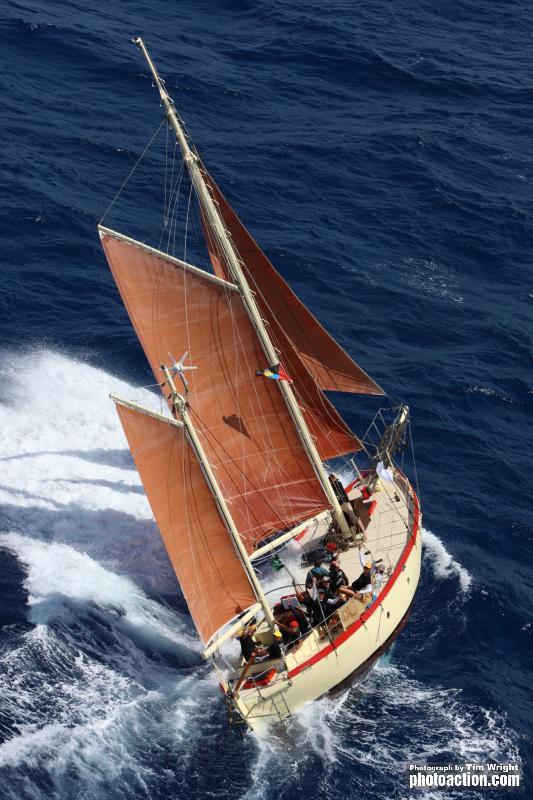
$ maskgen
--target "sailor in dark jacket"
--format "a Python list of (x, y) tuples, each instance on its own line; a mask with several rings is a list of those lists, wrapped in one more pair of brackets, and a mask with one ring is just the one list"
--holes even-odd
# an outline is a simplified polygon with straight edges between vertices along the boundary
[(246, 662), (255, 657), (257, 653), (257, 647), (252, 635), (252, 631), (248, 628), (241, 632), (241, 635), (237, 636), (241, 649), (242, 656)]
[(347, 576), (341, 568), (336, 560), (333, 560), (330, 564), (329, 574), (331, 589), (335, 594), (342, 586), (349, 587), (349, 582)]
[(343, 597), (333, 595), (329, 589), (325, 588), (319, 588), (318, 591), (319, 602), (322, 609), (323, 618), (326, 619), (344, 603)]
[(319, 579), (324, 576), (328, 575), (328, 570), (322, 566), (322, 559), (316, 557), (313, 563), (313, 567), (309, 570), (306, 577), (305, 582), (306, 587), (309, 588), (313, 585), (313, 579)]
[(363, 567), (363, 571), (359, 577), (351, 584), (351, 589), (355, 592), (361, 592), (369, 586), (371, 587), (372, 566), (371, 562), (366, 562)]
[(335, 494), (341, 506), (345, 503), (349, 502), (349, 499), (340, 480), (338, 479), (336, 475), (332, 473), (328, 477)]

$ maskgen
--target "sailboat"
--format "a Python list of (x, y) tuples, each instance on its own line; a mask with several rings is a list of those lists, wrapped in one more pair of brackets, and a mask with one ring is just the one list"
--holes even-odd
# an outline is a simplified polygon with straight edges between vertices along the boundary
[[(332, 338), (281, 277), (239, 219), (189, 140), (182, 122), (141, 38), (135, 40), (147, 63), (194, 190), (211, 267), (206, 270), (99, 224), (101, 244), (125, 306), (169, 409), (161, 414), (133, 401), (111, 395), (156, 522), (202, 644), (204, 658), (213, 664), (231, 721), (243, 722), (257, 732), (290, 718), (305, 705), (364, 674), (395, 639), (407, 621), (419, 580), (421, 560), (421, 509), (404, 461), (411, 443), (408, 407), (401, 403), (380, 408), (363, 437), (355, 435), (325, 393), (338, 392), (381, 396), (384, 390)], [(341, 585), (335, 592), (326, 584), (334, 569), (342, 571)], [(332, 464), (343, 458), (344, 481), (332, 475)]]

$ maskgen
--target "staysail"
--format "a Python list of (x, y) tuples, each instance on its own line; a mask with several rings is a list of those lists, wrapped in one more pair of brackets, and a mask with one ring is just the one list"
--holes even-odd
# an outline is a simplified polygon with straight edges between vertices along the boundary
[(117, 409), (130, 449), (163, 540), (195, 624), (205, 645), (216, 631), (255, 602), (256, 598), (228, 533), (218, 513), (215, 502), (205, 481), (199, 464), (187, 441), (183, 426), (179, 423), (135, 409), (115, 399)]
[(329, 508), (327, 499), (300, 442), (289, 413), (274, 381), (256, 377), (255, 371), (265, 366), (264, 355), (239, 293), (232, 284), (101, 227), (100, 234), (105, 253), (125, 305), (157, 380), (162, 381), (160, 365), (169, 362), (169, 354), (178, 359), (188, 350), (189, 363), (197, 368), (187, 373), (189, 413), (211, 464), (238, 531), (248, 552), (252, 552), (264, 536)]
[(337, 410), (317, 384), (314, 378), (307, 369), (298, 352), (292, 345), (290, 340), (280, 324), (275, 318), (271, 318), (269, 331), (282, 359), (284, 368), (293, 379), (295, 392), (309, 429), (314, 438), (317, 449), (323, 461), (342, 455), (356, 452), (362, 448), (361, 442), (352, 432)]
[[(271, 326), (279, 325), (306, 368), (321, 390), (347, 392), (376, 395), (385, 394), (381, 388), (343, 349), (327, 332), (282, 278), (246, 229), (208, 172), (202, 168), (208, 188), (243, 263), (243, 269), (250, 286), (256, 293), (256, 298), (262, 314)], [(221, 277), (228, 277), (225, 261), (217, 246), (216, 238), (210, 234), (209, 226), (204, 214), (203, 221), (210, 255), (215, 273)], [(290, 354), (284, 350), (282, 341), (280, 349), (283, 361), (290, 361)]]

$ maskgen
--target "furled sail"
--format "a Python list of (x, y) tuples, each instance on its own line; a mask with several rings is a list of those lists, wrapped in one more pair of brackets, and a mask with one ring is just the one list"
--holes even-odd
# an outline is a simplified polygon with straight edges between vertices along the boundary
[(181, 424), (142, 412), (116, 401), (116, 407), (136, 466), (167, 551), (199, 634), (205, 645), (216, 631), (255, 602), (256, 598), (229, 535), (219, 515), (213, 498)]
[(109, 264), (135, 329), (158, 381), (162, 379), (160, 364), (169, 362), (169, 352), (177, 359), (188, 350), (188, 363), (197, 368), (187, 372), (189, 412), (240, 535), (249, 553), (265, 536), (328, 508), (327, 499), (301, 444), (291, 418), (275, 382), (255, 376), (255, 371), (266, 366), (263, 352), (236, 287), (211, 275), (102, 228), (100, 234)]
[[(250, 285), (254, 290), (263, 317), (272, 325), (274, 320), (278, 322), (308, 371), (321, 390), (380, 395), (385, 394), (379, 385), (365, 373), (327, 332), (282, 278), (254, 240), (231, 207), (211, 176), (205, 170), (205, 178), (212, 197), (217, 204), (225, 225), (244, 264), (244, 271)], [(226, 266), (204, 217), (204, 227), (215, 274), (227, 278)], [(283, 361), (288, 360), (288, 354), (281, 348)]]

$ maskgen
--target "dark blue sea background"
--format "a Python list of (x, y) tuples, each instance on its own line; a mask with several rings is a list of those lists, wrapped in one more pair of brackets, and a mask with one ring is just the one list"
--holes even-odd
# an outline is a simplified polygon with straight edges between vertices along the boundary
[[(533, 528), (531, 523), (533, 382), (532, 361), (533, 6), (523, 1), (292, 2), (288, 0), (77, 2), (3, 0), (0, 27), (1, 140), (0, 503), (0, 793), (2, 800), (125, 800), (221, 797), (257, 800), (482, 797), (474, 791), (413, 792), (405, 782), (406, 761), (519, 761), (524, 769), (523, 797), (532, 797)], [(361, 683), (335, 700), (320, 700), (297, 716), (282, 735), (267, 740), (229, 730), (216, 678), (200, 657), (201, 647), (155, 528), (108, 395), (111, 390), (142, 401), (153, 381), (100, 249), (96, 226), (161, 123), (162, 111), (141, 55), (130, 41), (142, 34), (208, 167), (270, 259), (328, 329), (378, 382), (410, 405), (421, 499), (425, 510), (423, 572), (410, 623), (393, 648)], [(163, 127), (104, 222), (159, 246), (163, 218), (166, 133)], [(352, 426), (362, 433), (377, 406), (357, 396), (335, 396), (335, 401)]]

